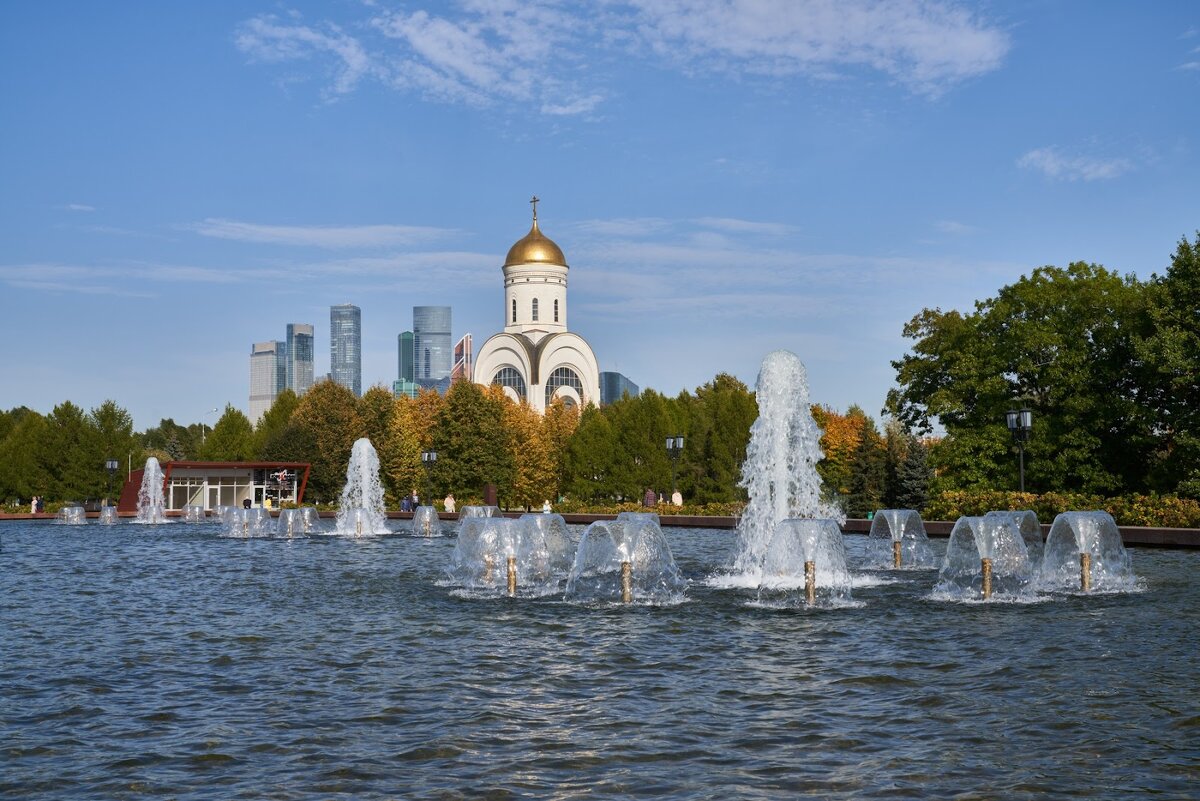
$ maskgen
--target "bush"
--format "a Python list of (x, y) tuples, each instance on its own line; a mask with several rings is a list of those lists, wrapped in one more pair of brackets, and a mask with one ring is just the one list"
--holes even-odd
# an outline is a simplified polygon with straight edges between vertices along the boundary
[(924, 519), (952, 521), (963, 515), (976, 516), (992, 510), (1011, 510), (1032, 509), (1042, 523), (1051, 523), (1056, 515), (1068, 511), (1104, 510), (1112, 515), (1118, 525), (1133, 526), (1200, 528), (1200, 501), (1171, 495), (1132, 495), (1109, 498), (1081, 493), (1047, 493), (1040, 495), (1016, 492), (955, 490), (942, 492), (934, 496), (921, 512)]

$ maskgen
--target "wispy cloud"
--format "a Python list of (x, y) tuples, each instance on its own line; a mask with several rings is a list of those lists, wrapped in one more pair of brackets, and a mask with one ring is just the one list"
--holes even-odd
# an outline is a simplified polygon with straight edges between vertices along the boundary
[(952, 2), (913, 0), (809, 0), (630, 0), (637, 10), (639, 34), (658, 52), (693, 67), (707, 69), (716, 66), (736, 72), (778, 76), (806, 74), (822, 77), (848, 67), (864, 67), (886, 74), (919, 93), (936, 96), (953, 84), (998, 69), (1010, 47), (1008, 34)]
[(789, 235), (797, 231), (796, 227), (788, 224), (770, 222), (752, 221), (734, 218), (703, 217), (695, 219), (695, 223), (703, 227), (738, 234), (777, 236)]
[(971, 234), (977, 232), (979, 228), (964, 223), (952, 220), (938, 220), (933, 223), (935, 229), (942, 233), (950, 234), (959, 236)]
[(287, 23), (272, 14), (251, 19), (241, 24), (235, 33), (235, 45), (253, 60), (275, 63), (309, 58), (315, 54), (333, 56), (334, 62), (331, 68), (333, 80), (329, 91), (334, 95), (344, 94), (353, 90), (363, 76), (372, 71), (372, 62), (363, 46), (354, 38), (344, 33), (338, 26), (328, 23), (323, 26), (324, 30), (296, 23)]
[(368, 76), (403, 92), (414, 92), (437, 101), (488, 107), (514, 101), (548, 116), (593, 115), (612, 95), (595, 63), (647, 58), (688, 73), (713, 72), (783, 81), (799, 76), (823, 79), (862, 70), (882, 74), (916, 93), (935, 97), (960, 82), (999, 69), (1011, 46), (1008, 32), (952, 0), (613, 0), (580, 6), (555, 0), (466, 0), (450, 8), (384, 10), (369, 2), (367, 15), (345, 28), (329, 22), (306, 24), (298, 16), (261, 15), (239, 25), (234, 38), (237, 47), (254, 61), (274, 63), (315, 61), (332, 74), (331, 96), (346, 94)]
[(95, 212), (95, 207), (87, 204), (75, 203), (69, 203), (62, 207), (66, 210), (78, 212)]
[(1019, 158), (1016, 163), (1019, 167), (1040, 172), (1050, 178), (1069, 181), (1091, 181), (1113, 179), (1132, 170), (1134, 166), (1132, 162), (1123, 158), (1102, 158), (1068, 154), (1053, 145), (1028, 151)]
[(390, 225), (330, 226), (296, 226), (268, 225), (216, 218), (208, 218), (203, 221), (185, 227), (204, 236), (246, 242), (318, 247), (327, 249), (380, 247), (409, 245), (437, 240), (456, 233), (453, 229), (417, 226)]

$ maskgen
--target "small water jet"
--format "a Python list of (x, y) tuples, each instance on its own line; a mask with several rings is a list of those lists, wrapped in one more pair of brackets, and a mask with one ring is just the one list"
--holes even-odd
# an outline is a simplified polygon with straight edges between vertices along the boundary
[(282, 509), (276, 521), (275, 536), (286, 538), (299, 538), (322, 532), (319, 515), (316, 509), (312, 507), (303, 507), (292, 509)]
[(1041, 525), (1035, 513), (1031, 510), (1016, 510), (1012, 511), (990, 511), (986, 513), (985, 518), (990, 519), (1006, 519), (1016, 526), (1024, 542), (1031, 565), (1035, 568), (1040, 564), (1044, 550)]
[(1062, 512), (1053, 521), (1046, 542), (1038, 583), (1039, 589), (1054, 592), (1078, 590), (1084, 592), (1120, 592), (1134, 589), (1136, 585), (1131, 559), (1123, 544), (1118, 527), (1110, 515), (1104, 511)]
[(59, 509), (54, 520), (54, 524), (65, 525), (82, 525), (86, 524), (86, 514), (83, 506), (77, 505), (68, 505)]
[(877, 568), (906, 569), (931, 569), (937, 567), (937, 560), (930, 546), (922, 519), (916, 510), (904, 510), (891, 509), (874, 512), (867, 547), (867, 566)]
[[(456, 544), (447, 573), (452, 581), (465, 589), (481, 594), (538, 597), (558, 592), (571, 564), (570, 543), (566, 536), (566, 526), (559, 515), (527, 515), (518, 520), (502, 518), (477, 517), (465, 518), (461, 523)], [(555, 518), (559, 520), (537, 521), (530, 518)]]
[(758, 594), (759, 604), (785, 607), (846, 605), (851, 602), (851, 578), (846, 563), (842, 533), (838, 521), (827, 519), (787, 519), (778, 524), (764, 555)]
[(158, 459), (152, 456), (147, 459), (144, 467), (142, 483), (138, 494), (135, 523), (156, 525), (169, 522), (165, 514), (164, 491), (164, 478)]
[(113, 506), (105, 506), (100, 508), (99, 520), (98, 522), (103, 525), (115, 525), (118, 521), (118, 517), (117, 508)]
[(234, 507), (222, 522), (222, 536), (240, 538), (267, 537), (272, 535), (275, 530), (275, 522), (267, 509), (260, 507), (238, 509)]
[(386, 524), (383, 489), (379, 477), (380, 466), (378, 456), (369, 439), (361, 438), (354, 443), (347, 469), (347, 481), (340, 498), (334, 533), (343, 536), (371, 536), (391, 533)]
[(421, 537), (441, 537), (443, 534), (437, 509), (432, 506), (420, 506), (414, 511), (411, 526), (411, 535)]
[(676, 566), (667, 540), (660, 527), (658, 514), (623, 512), (613, 521), (598, 521), (591, 524), (581, 538), (565, 591), (566, 600), (587, 603), (669, 603), (681, 600), (687, 584)]
[(749, 500), (738, 525), (738, 552), (733, 565), (733, 573), (758, 576), (763, 557), (779, 522), (786, 519), (832, 519), (845, 522), (841, 509), (821, 499), (821, 480), (815, 468), (822, 456), (819, 444), (821, 432), (811, 414), (805, 368), (798, 357), (791, 352), (780, 350), (768, 354), (763, 361), (756, 384), (756, 398), (760, 415), (751, 427), (746, 459), (742, 468), (741, 486), (747, 489)]
[(185, 523), (206, 522), (206, 511), (202, 505), (185, 505), (182, 510), (182, 517)]
[(502, 516), (500, 509), (496, 506), (488, 505), (467, 505), (461, 507), (458, 514), (460, 520), (476, 517), (498, 517)]
[(933, 597), (954, 600), (991, 600), (995, 595), (1010, 601), (1029, 596), (1034, 573), (1024, 541), (1015, 518), (998, 516), (964, 516), (959, 518), (952, 531)]

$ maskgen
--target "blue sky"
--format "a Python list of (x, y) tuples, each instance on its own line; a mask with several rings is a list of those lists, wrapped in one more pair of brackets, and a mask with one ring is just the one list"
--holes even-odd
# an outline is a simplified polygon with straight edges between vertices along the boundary
[(412, 305), (453, 305), (455, 337), (470, 331), (478, 345), (503, 325), (501, 265), (508, 248), (529, 229), (529, 196), (538, 194), (541, 228), (563, 248), (571, 267), (568, 323), (592, 343), (601, 366), (671, 395), (729, 371), (752, 386), (763, 355), (786, 347), (806, 362), (814, 401), (878, 413), (906, 346), (901, 326), (924, 307), (966, 309), (1037, 266), (1086, 260), (1144, 277), (1165, 270), (1176, 241), (1200, 228), (1200, 5), (1193, 3), (720, 0), (391, 2), (48, 2), (0, 7), (0, 330), (9, 346), (0, 409), (23, 405), (45, 412), (67, 398), (89, 409), (110, 397), (131, 411), (139, 430), (166, 418), (214, 423), (213, 407), (247, 407), (249, 345), (283, 337), (289, 321), (315, 324), (318, 375), (329, 370), (329, 305), (351, 302), (363, 308), (364, 386), (396, 378), (396, 334), (410, 327)]

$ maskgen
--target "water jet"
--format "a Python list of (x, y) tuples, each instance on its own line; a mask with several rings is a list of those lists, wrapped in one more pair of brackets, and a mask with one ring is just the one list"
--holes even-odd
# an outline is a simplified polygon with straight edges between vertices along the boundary
[(1074, 590), (1085, 592), (1118, 592), (1132, 590), (1136, 585), (1136, 578), (1133, 573), (1131, 559), (1122, 542), (1118, 528), (1110, 515), (1102, 511), (1061, 512), (1053, 521), (1046, 542), (1038, 583), (1040, 589), (1052, 592), (1068, 592)]

